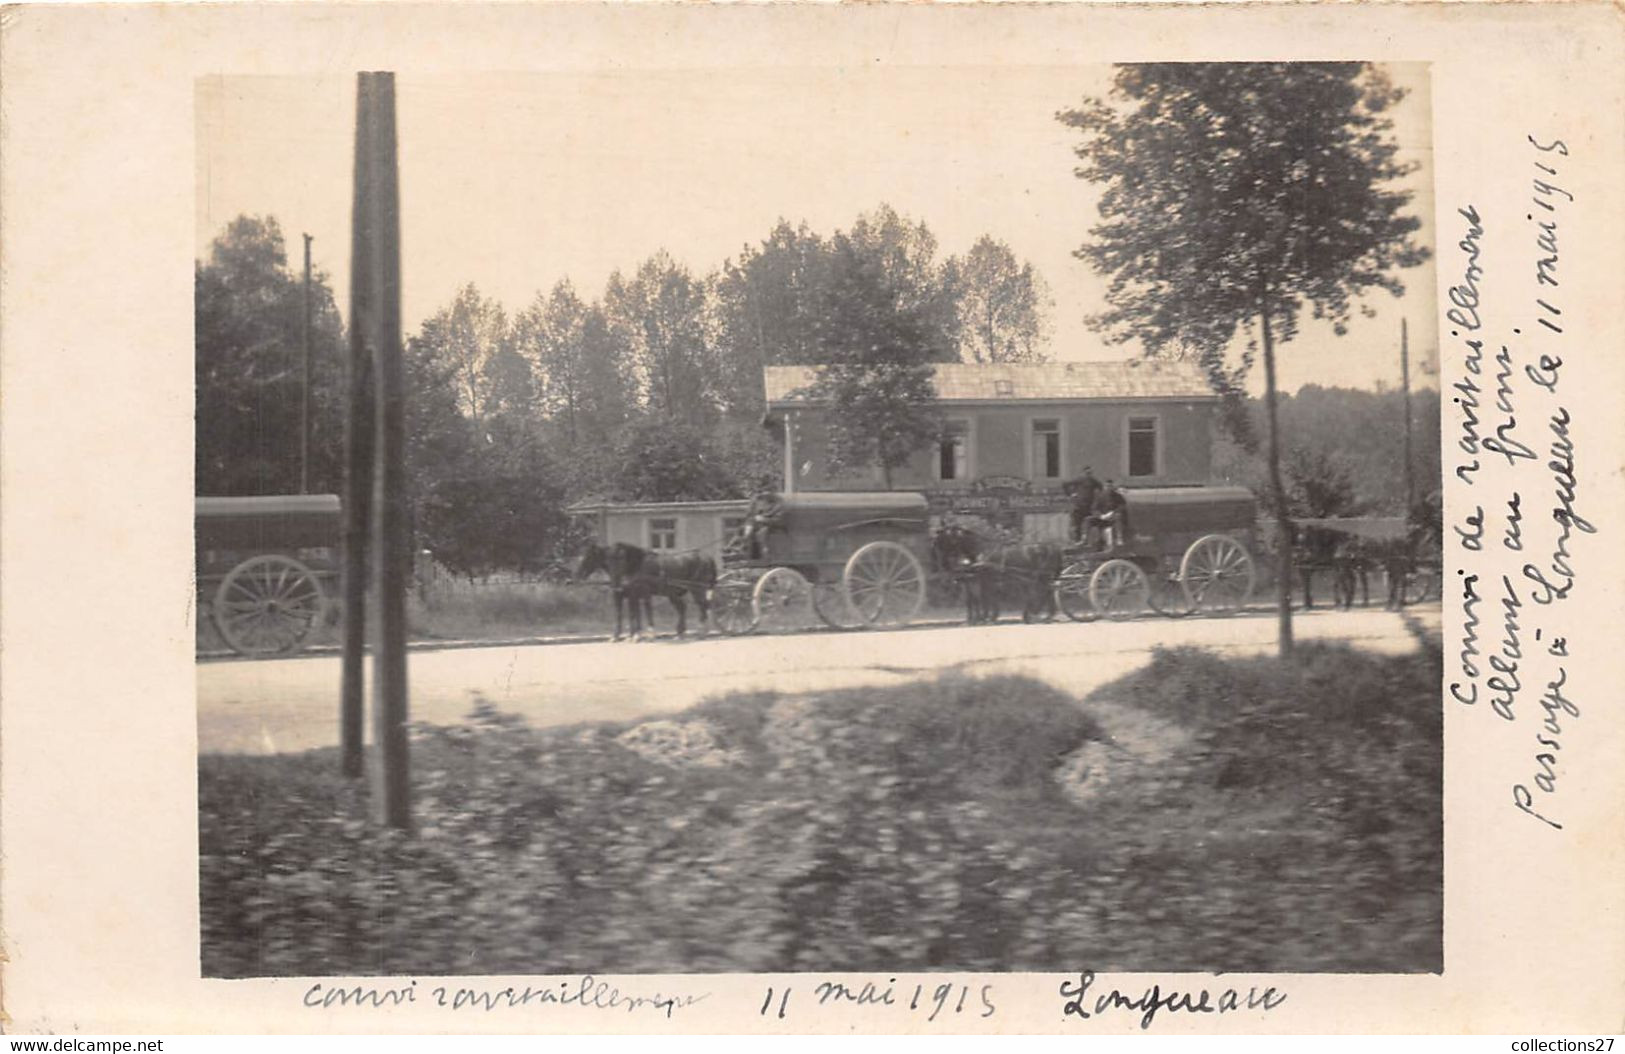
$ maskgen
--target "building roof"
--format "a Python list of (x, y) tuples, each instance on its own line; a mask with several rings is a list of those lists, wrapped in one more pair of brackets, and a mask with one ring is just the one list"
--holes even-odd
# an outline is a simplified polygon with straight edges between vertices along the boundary
[[(1135, 359), (1105, 362), (1063, 362), (1032, 364), (989, 364), (945, 363), (934, 365), (936, 391), (941, 402), (980, 403), (1080, 400), (1208, 400), (1217, 399), (1202, 368), (1196, 363)], [(814, 382), (815, 366), (770, 366), (763, 369), (766, 399), (769, 407), (803, 404), (808, 400), (792, 394)]]

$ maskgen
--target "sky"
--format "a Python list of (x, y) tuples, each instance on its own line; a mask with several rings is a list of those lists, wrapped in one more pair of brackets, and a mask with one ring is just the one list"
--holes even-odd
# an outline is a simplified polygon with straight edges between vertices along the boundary
[[(1104, 344), (1083, 320), (1104, 307), (1104, 280), (1073, 255), (1095, 220), (1096, 190), (1074, 176), (1076, 135), (1053, 115), (1109, 87), (1110, 66), (903, 67), (878, 65), (428, 76), (398, 75), (397, 99), (401, 173), (404, 321), (408, 335), (470, 282), (516, 313), (563, 278), (595, 298), (613, 269), (628, 273), (660, 248), (701, 275), (764, 238), (781, 217), (828, 235), (883, 202), (928, 225), (939, 241), (939, 256), (964, 253), (984, 233), (1003, 241), (1041, 273), (1053, 295), (1051, 357), (1079, 361), (1123, 358), (1135, 349)], [(331, 276), (341, 311), (347, 304), (354, 97), (353, 77), (213, 77), (200, 78), (197, 89), (197, 255), (239, 213), (276, 216), (297, 270), (301, 232), (313, 235), (313, 264)], [(1306, 383), (1366, 388), (1399, 386), (1399, 320), (1409, 318), (1413, 384), (1436, 384), (1417, 367), (1436, 357), (1432, 263), (1405, 274), (1405, 297), (1373, 296), (1374, 319), (1356, 317), (1343, 338), (1306, 319), (1296, 340), (1280, 352), (1280, 388), (1291, 392)], [(1388, 70), (1411, 93), (1394, 116), (1402, 160), (1419, 162), (1412, 213), (1422, 218), (1424, 243), (1433, 244), (1430, 110), (1426, 66), (1406, 64)]]

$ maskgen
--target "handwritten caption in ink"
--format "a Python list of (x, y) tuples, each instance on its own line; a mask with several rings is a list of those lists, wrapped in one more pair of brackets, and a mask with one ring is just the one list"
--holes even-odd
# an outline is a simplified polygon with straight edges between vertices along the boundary
[(585, 974), (576, 980), (515, 986), (422, 985), (415, 979), (395, 986), (311, 984), (302, 995), (302, 1006), (313, 1009), (345, 1008), (367, 1010), (387, 1010), (420, 1005), (455, 1011), (492, 1012), (552, 1006), (598, 1011), (641, 1012), (672, 1018), (675, 1013), (705, 1000), (710, 993), (673, 994), (624, 992), (616, 985)]
[[(1557, 831), (1562, 828), (1559, 792), (1565, 739), (1582, 713), (1569, 674), (1575, 663), (1562, 615), (1579, 579), (1576, 551), (1583, 537), (1599, 533), (1598, 525), (1582, 513), (1573, 413), (1564, 400), (1565, 354), (1573, 355), (1562, 308), (1562, 231), (1574, 223), (1575, 197), (1562, 180), (1570, 151), (1564, 140), (1527, 136), (1529, 191), (1523, 225), (1501, 230), (1472, 203), (1457, 209), (1459, 280), (1449, 289), (1445, 319), (1459, 356), (1460, 376), (1451, 386), (1455, 418), (1454, 478), (1471, 490), (1468, 509), (1448, 532), (1458, 552), (1457, 583), (1466, 621), (1447, 690), (1457, 703), (1489, 712), (1506, 722), (1533, 726), (1527, 766), (1510, 781), (1509, 800), (1515, 810)], [(1486, 247), (1499, 236), (1517, 248), (1496, 251), (1516, 261), (1507, 283), (1526, 291), (1519, 301), (1499, 311), (1485, 301)], [(1490, 480), (1511, 480), (1505, 492), (1476, 495)], [(1509, 559), (1516, 570), (1501, 573)], [(1480, 475), (1489, 464), (1497, 473)]]
[(884, 981), (847, 979), (843, 981), (825, 979), (798, 989), (793, 986), (768, 986), (759, 1008), (760, 1016), (790, 1021), (798, 1010), (809, 1009), (827, 1014), (832, 1011), (863, 1008), (882, 1010), (919, 1017), (928, 1023), (965, 1017), (990, 1018), (996, 1013), (994, 986), (990, 983), (970, 982), (898, 984), (897, 976)]
[(1160, 1011), (1174, 1014), (1217, 1015), (1246, 1011), (1266, 1013), (1286, 1002), (1287, 995), (1274, 987), (1240, 989), (1228, 987), (1216, 991), (1208, 988), (1178, 989), (1155, 984), (1128, 994), (1118, 987), (1096, 986), (1097, 976), (1093, 971), (1082, 971), (1075, 983), (1068, 981), (1060, 984), (1059, 993), (1063, 1001), (1063, 1016), (1083, 1020), (1105, 1017), (1113, 1011), (1140, 1013), (1139, 1025), (1142, 1030), (1149, 1030)]

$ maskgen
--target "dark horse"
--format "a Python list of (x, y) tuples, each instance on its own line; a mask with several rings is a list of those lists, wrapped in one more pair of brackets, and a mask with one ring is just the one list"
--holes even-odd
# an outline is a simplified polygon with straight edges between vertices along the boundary
[(615, 640), (622, 639), (622, 608), (626, 608), (633, 638), (641, 637), (643, 620), (653, 626), (651, 597), (658, 595), (668, 598), (677, 613), (677, 637), (683, 637), (686, 631), (686, 597), (692, 597), (698, 607), (703, 630), (709, 622), (709, 596), (718, 575), (712, 558), (694, 552), (669, 554), (648, 551), (626, 543), (615, 543), (607, 547), (589, 542), (577, 569), (577, 578), (584, 578), (599, 570), (605, 571), (610, 580), (616, 615)]
[(981, 540), (975, 533), (962, 526), (952, 525), (940, 529), (932, 536), (932, 549), (933, 561), (937, 570), (949, 574), (960, 588), (965, 598), (967, 625), (977, 625), (996, 621), (998, 616), (996, 597), (990, 583), (976, 564), (981, 548)]
[(998, 594), (1002, 591), (1014, 593), (1021, 598), (1023, 622), (1030, 622), (1041, 616), (1051, 620), (1056, 612), (1053, 586), (1061, 571), (1063, 560), (1061, 548), (1053, 543), (1023, 543), (985, 547), (982, 539), (969, 529), (953, 526), (938, 531), (933, 539), (933, 553), (939, 567), (954, 574), (964, 587), (967, 604), (967, 622), (971, 624), (996, 622), (998, 617)]

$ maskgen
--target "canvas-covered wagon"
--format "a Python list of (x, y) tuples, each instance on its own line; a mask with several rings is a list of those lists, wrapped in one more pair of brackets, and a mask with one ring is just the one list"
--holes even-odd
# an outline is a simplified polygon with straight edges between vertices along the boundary
[(340, 501), (336, 494), (239, 497), (198, 497), (195, 501), (196, 576), (200, 602), (226, 645), (241, 655), (259, 656), (290, 653), (302, 648), (325, 614), (332, 582), (337, 578), (341, 525)]
[(1257, 575), (1252, 554), (1256, 544), (1257, 501), (1248, 489), (1231, 486), (1126, 489), (1128, 531), (1117, 546), (1075, 546), (1067, 548), (1064, 568), (1056, 584), (1056, 602), (1070, 618), (1085, 621), (1102, 616), (1116, 619), (1136, 617), (1147, 609), (1175, 617), (1192, 613), (1227, 614), (1242, 610), (1252, 593)]
[(712, 599), (715, 621), (727, 633), (744, 633), (761, 626), (794, 625), (808, 608), (830, 627), (842, 628), (902, 625), (916, 616), (926, 598), (926, 569), (929, 563), (928, 502), (923, 494), (907, 492), (818, 492), (786, 494), (774, 501), (767, 526), (753, 537), (753, 547), (739, 546), (728, 551)]

